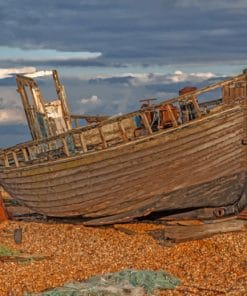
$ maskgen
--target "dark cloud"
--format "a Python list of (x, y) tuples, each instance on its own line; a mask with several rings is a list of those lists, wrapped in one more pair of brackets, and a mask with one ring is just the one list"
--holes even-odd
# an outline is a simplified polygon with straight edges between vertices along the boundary
[(26, 48), (51, 48), (59, 50), (78, 50), (99, 51), (109, 60), (128, 61), (138, 61), (142, 63), (153, 63), (198, 62), (235, 60), (246, 59), (246, 29), (247, 20), (244, 12), (247, 7), (246, 1), (205, 1), (201, 0), (173, 1), (124, 0), (120, 1), (111, 0), (103, 1), (79, 1), (73, 0), (47, 1), (49, 0), (37, 1), (25, 0), (21, 1), (13, 0), (0, 3), (1, 45), (8, 45)]
[(123, 68), (127, 66), (123, 63), (119, 62), (113, 62), (107, 61), (104, 59), (91, 60), (73, 59), (60, 60), (58, 59), (54, 60), (50, 59), (44, 60), (45, 59), (39, 60), (38, 58), (35, 60), (27, 60), (23, 59), (13, 60), (0, 60), (0, 67), (6, 68), (13, 67), (23, 67), (36, 65), (34, 66), (39, 67), (49, 67), (47, 68), (54, 67), (60, 67), (64, 66), (69, 67), (100, 67), (100, 68), (104, 67)]

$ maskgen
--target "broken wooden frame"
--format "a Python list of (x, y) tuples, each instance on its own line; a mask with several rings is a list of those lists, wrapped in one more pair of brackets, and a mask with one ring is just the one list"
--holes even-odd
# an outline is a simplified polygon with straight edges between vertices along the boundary
[[(65, 119), (67, 123), (67, 127), (71, 127), (71, 118), (77, 120), (76, 127), (60, 134), (50, 136), (45, 139), (41, 139), (37, 133), (31, 112), (29, 112), (30, 105), (28, 103), (24, 90), (24, 85), (36, 89), (38, 88), (33, 79), (18, 75), (17, 84), (18, 82), (18, 89), (22, 96), (23, 102), (31, 132), (35, 140), (14, 146), (0, 151), (0, 166), (6, 168), (23, 166), (38, 162), (38, 163), (63, 157), (68, 157), (80, 154), (93, 152), (136, 140), (144, 136), (149, 136), (155, 133), (165, 132), (163, 130), (153, 131), (147, 117), (146, 112), (164, 106), (168, 106), (171, 104), (178, 104), (186, 102), (192, 102), (197, 116), (194, 120), (198, 120), (203, 116), (207, 116), (200, 108), (210, 105), (215, 106), (219, 105), (223, 107), (229, 104), (234, 100), (245, 98), (247, 93), (246, 82), (246, 72), (235, 77), (203, 88), (151, 106), (147, 108), (124, 115), (111, 118), (96, 116), (90, 116), (70, 115), (67, 108), (64, 109)], [(199, 104), (197, 99), (199, 95), (214, 90), (218, 88), (222, 88), (222, 98)], [(58, 95), (64, 100), (64, 89), (60, 84), (56, 71), (54, 69), (53, 75)], [(179, 122), (174, 116), (170, 108), (168, 108), (172, 121), (172, 128), (179, 128), (189, 122)], [(135, 135), (136, 126), (135, 121), (135, 117), (140, 117), (143, 125), (143, 134)], [(79, 128), (78, 119), (87, 119), (88, 116), (95, 123)]]
[[(58, 134), (72, 129), (71, 124), (70, 112), (68, 106), (66, 95), (64, 87), (60, 82), (57, 71), (53, 70), (54, 71), (43, 71), (37, 72), (33, 74), (23, 75), (16, 75), (17, 86), (17, 90), (20, 94), (24, 108), (28, 123), (29, 127), (33, 140), (41, 139), (46, 137), (54, 136)], [(37, 83), (32, 77), (39, 77), (50, 76), (52, 75), (56, 92), (57, 94), (57, 98), (50, 102), (46, 102)]]

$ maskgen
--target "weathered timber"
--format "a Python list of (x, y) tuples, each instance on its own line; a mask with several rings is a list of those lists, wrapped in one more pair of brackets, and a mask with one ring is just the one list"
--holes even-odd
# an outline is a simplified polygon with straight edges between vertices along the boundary
[(188, 226), (164, 226), (164, 228), (160, 230), (149, 231), (149, 234), (159, 242), (160, 244), (165, 245), (170, 242), (175, 243), (184, 242), (190, 240), (196, 240), (206, 238), (216, 234), (224, 233), (228, 232), (245, 231), (247, 225), (247, 221), (235, 220), (228, 220), (230, 221), (219, 222), (211, 224), (190, 225)]
[(178, 125), (178, 123), (171, 109), (171, 106), (169, 105), (167, 105), (167, 108), (171, 118), (172, 118), (172, 123), (174, 127), (177, 127)]

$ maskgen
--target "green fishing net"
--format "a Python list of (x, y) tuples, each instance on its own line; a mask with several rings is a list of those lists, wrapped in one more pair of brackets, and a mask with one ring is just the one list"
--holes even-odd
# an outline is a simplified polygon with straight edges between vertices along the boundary
[(161, 289), (174, 289), (180, 282), (177, 278), (163, 271), (139, 270), (124, 270), (119, 272), (106, 274), (101, 276), (95, 276), (83, 282), (75, 282), (67, 284), (61, 287), (56, 288), (45, 292), (32, 294), (27, 294), (25, 295), (40, 296), (123, 296), (127, 295), (132, 296), (143, 296), (147, 294), (151, 294), (154, 290)]

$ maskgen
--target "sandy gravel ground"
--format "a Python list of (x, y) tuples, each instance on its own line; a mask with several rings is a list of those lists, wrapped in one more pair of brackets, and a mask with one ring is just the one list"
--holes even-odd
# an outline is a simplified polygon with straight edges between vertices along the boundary
[[(85, 279), (93, 275), (117, 271), (127, 268), (159, 270), (163, 269), (181, 279), (182, 283), (176, 290), (171, 291), (157, 292), (158, 295), (247, 295), (247, 231), (217, 235), (207, 239), (177, 244), (169, 247), (162, 246), (146, 232), (150, 230), (159, 229), (163, 226), (150, 224), (126, 224), (124, 227), (136, 232), (133, 236), (113, 228), (92, 228), (79, 225), (33, 223), (8, 221), (0, 224), (0, 244), (35, 255), (51, 256), (51, 258), (24, 263), (12, 262), (0, 262), (0, 296), (16, 296), (22, 295), (26, 292), (39, 291), (64, 284), (66, 282)], [(6, 237), (6, 234), (19, 227), (23, 229), (23, 242), (17, 246), (12, 237)]]

